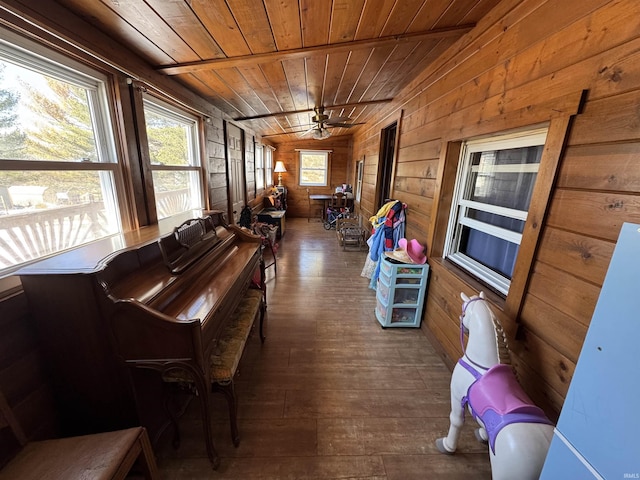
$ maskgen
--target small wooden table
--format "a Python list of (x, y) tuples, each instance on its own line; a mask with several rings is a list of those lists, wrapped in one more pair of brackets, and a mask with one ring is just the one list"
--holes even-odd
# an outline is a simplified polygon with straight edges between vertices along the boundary
[(333, 196), (332, 194), (310, 194), (308, 199), (315, 201), (323, 201), (322, 220), (325, 221), (326, 217), (326, 212), (330, 201), (332, 200)]
[(286, 210), (263, 210), (257, 214), (257, 218), (259, 222), (268, 223), (266, 224), (274, 225), (278, 227), (277, 234), (277, 238), (280, 239), (284, 235), (285, 231), (285, 224)]

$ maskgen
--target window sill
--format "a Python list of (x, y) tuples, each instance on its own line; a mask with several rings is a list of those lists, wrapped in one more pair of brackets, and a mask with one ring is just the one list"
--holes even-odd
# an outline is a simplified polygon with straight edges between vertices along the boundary
[(495, 290), (490, 286), (480, 281), (452, 262), (442, 257), (432, 257), (428, 260), (430, 264), (439, 266), (439, 267), (455, 277), (466, 285), (477, 294), (481, 291), (485, 292), (485, 296), (493, 306), (501, 310), (504, 310), (506, 300), (505, 296)]
[(22, 291), (21, 283), (19, 277), (11, 274), (7, 274), (9, 275), (0, 279), (0, 301)]

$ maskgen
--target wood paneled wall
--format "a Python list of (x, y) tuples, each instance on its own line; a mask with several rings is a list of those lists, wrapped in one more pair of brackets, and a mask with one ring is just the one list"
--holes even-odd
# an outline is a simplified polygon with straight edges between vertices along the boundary
[[(205, 130), (206, 142), (206, 152), (204, 157), (207, 161), (208, 200), (211, 209), (221, 210), (227, 212), (229, 199), (228, 180), (225, 139), (224, 132), (224, 121), (221, 114), (218, 110), (215, 116), (211, 117), (207, 123)], [(263, 191), (256, 192), (255, 167), (255, 155), (254, 132), (240, 126), (244, 133), (244, 154), (246, 202), (255, 212), (261, 209)]]
[[(299, 187), (299, 150), (331, 150), (329, 161), (330, 161), (329, 186), (325, 187), (310, 187), (310, 193), (333, 193), (336, 187), (346, 183), (354, 184), (354, 166), (352, 150), (352, 142), (350, 137), (340, 136), (320, 141), (312, 140), (305, 140), (297, 142), (277, 144), (274, 154), (274, 166), (276, 161), (282, 161), (287, 171), (283, 176), (283, 184), (288, 188), (288, 196), (287, 200), (288, 206), (287, 215), (294, 217), (306, 217), (308, 213), (308, 205), (306, 187)], [(275, 184), (277, 184), (277, 173), (275, 176)]]
[[(640, 4), (634, 0), (566, 2), (535, 0), (504, 0), (437, 62), (418, 76), (395, 100), (372, 127), (355, 133), (354, 158), (366, 158), (362, 208), (372, 215), (380, 135), (387, 119), (402, 109), (400, 144), (392, 195), (408, 204), (407, 236), (437, 244), (436, 217), (449, 216), (450, 176), (457, 168), (457, 156), (446, 153), (464, 139), (548, 121), (570, 111), (580, 90), (588, 91), (584, 106), (569, 124), (568, 139), (558, 159), (559, 165), (537, 245), (532, 250), (533, 260), (527, 271), (519, 273), (524, 289), (518, 298), (492, 296), (494, 313), (518, 335), (511, 339), (512, 360), (528, 393), (552, 415), (560, 411), (622, 222), (640, 222), (640, 151)], [(476, 293), (482, 286), (436, 255), (429, 259), (432, 271), (422, 331), (437, 342), (450, 365), (461, 355), (458, 337), (459, 292)]]
[(207, 146), (206, 151), (208, 182), (208, 191), (210, 206), (213, 209), (227, 211), (228, 199), (228, 188), (224, 131), (224, 127), (222, 115), (220, 114), (210, 118), (210, 121), (206, 124), (205, 133)]
[[(54, 437), (57, 427), (57, 420), (51, 386), (48, 381), (46, 367), (42, 361), (35, 331), (28, 309), (26, 298), (22, 292), (0, 300), (0, 382), (0, 387), (27, 436), (30, 440)], [(15, 450), (16, 444), (7, 438), (0, 438), (0, 466), (4, 464)]]

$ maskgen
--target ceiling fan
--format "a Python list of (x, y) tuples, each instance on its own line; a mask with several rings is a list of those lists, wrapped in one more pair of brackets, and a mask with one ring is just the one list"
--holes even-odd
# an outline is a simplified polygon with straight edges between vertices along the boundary
[(331, 118), (324, 113), (324, 107), (314, 107), (314, 115), (311, 119), (314, 125), (300, 136), (304, 136), (311, 133), (313, 138), (319, 140), (328, 138), (330, 135), (329, 128), (349, 128), (359, 124), (351, 123), (346, 123), (351, 121), (351, 118), (345, 116), (341, 117), (335, 117)]
[[(352, 126), (364, 124), (362, 123), (350, 123), (350, 117), (337, 117), (329, 118), (324, 112), (326, 108), (332, 110), (381, 104), (391, 102), (393, 98), (384, 98), (386, 99), (364, 101), (353, 103), (330, 105), (322, 107), (316, 107), (312, 109), (285, 111), (262, 114), (235, 118), (234, 121), (247, 121), (291, 115), (295, 115), (308, 112), (312, 112), (315, 114), (310, 119), (311, 123), (304, 125), (295, 125), (291, 130), (285, 127), (288, 131), (263, 135), (263, 137), (267, 137), (296, 134), (302, 134), (299, 136), (305, 136), (312, 132), (313, 138), (320, 139), (327, 138), (331, 135), (327, 128), (335, 128), (339, 127), (348, 128)], [(308, 130), (300, 130), (300, 127), (311, 126)]]

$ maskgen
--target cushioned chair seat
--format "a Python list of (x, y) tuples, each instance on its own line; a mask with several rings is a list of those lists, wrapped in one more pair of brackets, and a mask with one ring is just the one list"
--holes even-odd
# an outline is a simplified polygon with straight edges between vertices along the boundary
[(263, 293), (261, 290), (253, 289), (249, 289), (240, 305), (237, 308), (231, 320), (219, 338), (218, 344), (210, 356), (211, 379), (215, 382), (220, 383), (227, 383), (231, 381), (235, 373), (241, 357), (252, 326), (256, 316), (260, 309)]
[(157, 476), (155, 461), (147, 438), (141, 439), (141, 435), (146, 435), (143, 428), (139, 427), (126, 430), (28, 443), (20, 452), (0, 473), (0, 479), (40, 480), (45, 479), (89, 479), (93, 480), (124, 479), (135, 459), (141, 453), (140, 441), (145, 442), (146, 459), (150, 464), (149, 478)]

